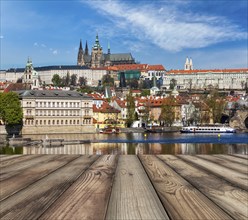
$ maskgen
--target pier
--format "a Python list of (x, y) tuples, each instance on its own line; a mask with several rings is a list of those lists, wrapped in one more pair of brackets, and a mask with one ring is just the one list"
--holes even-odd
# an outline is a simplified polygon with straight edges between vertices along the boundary
[(215, 155), (106, 155), (5, 155), (0, 155), (0, 219), (91, 219), (197, 219), (248, 219), (248, 155), (229, 155), (217, 154)]

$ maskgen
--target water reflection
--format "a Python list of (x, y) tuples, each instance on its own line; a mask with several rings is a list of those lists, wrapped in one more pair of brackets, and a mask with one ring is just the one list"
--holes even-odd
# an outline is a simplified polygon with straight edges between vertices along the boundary
[(248, 154), (248, 146), (245, 144), (197, 144), (193, 143), (177, 144), (146, 143), (93, 143), (89, 144), (75, 144), (71, 145), (49, 146), (38, 145), (38, 146), (11, 147), (0, 148), (0, 154), (15, 154), (19, 153), (24, 154), (84, 154), (91, 155), (95, 154), (99, 155), (106, 154), (120, 154), (124, 155), (151, 154), (170, 154), (174, 155), (179, 154), (188, 154), (192, 155), (197, 154)]

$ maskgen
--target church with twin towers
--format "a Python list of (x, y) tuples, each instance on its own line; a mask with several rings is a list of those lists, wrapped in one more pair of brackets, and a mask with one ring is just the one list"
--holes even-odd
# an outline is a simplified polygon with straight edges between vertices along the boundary
[(104, 53), (103, 50), (102, 46), (100, 44), (98, 34), (96, 36), (95, 42), (91, 49), (91, 51), (89, 50), (87, 41), (86, 40), (85, 48), (83, 50), (82, 44), (82, 40), (80, 40), (80, 41), (77, 60), (77, 65), (82, 66), (86, 66), (92, 68), (99, 68), (109, 66), (124, 64), (134, 64), (136, 63), (131, 53), (111, 53), (110, 47), (109, 43), (108, 46), (107, 53)]

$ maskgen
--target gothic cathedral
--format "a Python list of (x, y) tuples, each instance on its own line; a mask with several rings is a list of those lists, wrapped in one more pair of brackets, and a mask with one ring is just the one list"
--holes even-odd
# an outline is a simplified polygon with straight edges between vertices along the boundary
[(103, 50), (100, 44), (98, 34), (96, 36), (95, 42), (92, 48), (91, 53), (92, 54), (89, 54), (87, 41), (86, 40), (85, 50), (83, 50), (82, 45), (82, 41), (80, 40), (79, 50), (78, 52), (77, 65), (90, 67), (91, 68), (96, 68), (121, 64), (135, 64), (135, 60), (132, 56), (131, 53), (127, 53), (111, 54), (110, 51), (110, 47), (108, 44), (108, 50), (106, 54), (103, 53)]

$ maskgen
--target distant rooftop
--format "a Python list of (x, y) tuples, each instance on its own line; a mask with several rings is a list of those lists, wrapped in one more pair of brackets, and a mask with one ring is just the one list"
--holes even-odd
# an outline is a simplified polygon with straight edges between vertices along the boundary
[(69, 91), (53, 90), (24, 90), (20, 91), (16, 91), (19, 95), (20, 97), (31, 98), (37, 97), (38, 98), (55, 98), (55, 97), (59, 99), (92, 99), (92, 98), (85, 94), (73, 91)]
[[(82, 69), (90, 69), (90, 68), (86, 66), (70, 65), (55, 65), (53, 66), (49, 66), (35, 67), (33, 68), (37, 71), (41, 71), (52, 70), (64, 70), (79, 69), (79, 70)], [(5, 71), (7, 72), (24, 72), (25, 70), (25, 68), (11, 68), (7, 70)]]

